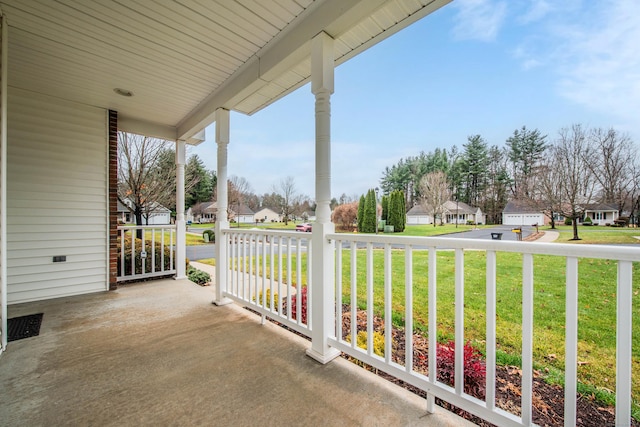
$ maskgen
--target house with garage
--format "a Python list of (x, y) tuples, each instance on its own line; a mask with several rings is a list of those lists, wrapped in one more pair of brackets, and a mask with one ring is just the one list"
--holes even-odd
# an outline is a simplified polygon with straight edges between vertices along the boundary
[(234, 221), (234, 222), (247, 224), (256, 222), (255, 215), (254, 211), (250, 209), (247, 205), (242, 204), (235, 209), (231, 209), (229, 213), (230, 217), (230, 220)]
[(531, 201), (517, 200), (510, 200), (502, 211), (502, 222), (504, 225), (519, 226), (536, 224), (541, 225), (549, 223), (550, 221), (546, 215)]
[(406, 214), (406, 225), (414, 225), (433, 224), (433, 217), (426, 211), (425, 207), (421, 204), (415, 204)]

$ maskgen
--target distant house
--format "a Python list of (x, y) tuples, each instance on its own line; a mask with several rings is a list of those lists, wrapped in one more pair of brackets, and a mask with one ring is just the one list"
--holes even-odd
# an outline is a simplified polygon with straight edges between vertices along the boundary
[(256, 222), (277, 222), (281, 220), (281, 216), (273, 210), (267, 207), (265, 207), (255, 212), (254, 217)]
[(201, 202), (189, 208), (186, 214), (186, 220), (198, 223), (211, 223), (215, 222), (217, 211), (217, 206), (216, 202)]
[(433, 224), (433, 218), (426, 210), (423, 205), (417, 204), (410, 209), (406, 214), (406, 225), (412, 225)]
[(502, 211), (502, 223), (505, 225), (519, 226), (537, 224), (541, 225), (546, 224), (550, 221), (541, 210), (529, 201), (515, 200), (510, 200)]
[[(143, 212), (142, 219), (143, 225), (167, 225), (171, 223), (171, 210), (163, 206), (158, 203), (154, 202), (147, 211)], [(123, 223), (128, 224), (135, 223), (135, 218), (131, 209), (121, 202), (119, 200), (117, 204), (118, 220)]]
[(235, 210), (231, 210), (230, 215), (230, 220), (234, 220), (238, 223), (256, 223), (255, 214), (249, 207), (245, 205), (241, 205), (241, 206), (237, 208), (237, 213)]
[[(444, 203), (442, 208), (443, 216), (442, 222), (448, 224), (466, 224), (469, 222), (476, 224), (485, 224), (485, 215), (480, 208), (475, 208), (463, 202), (448, 201)], [(407, 225), (432, 224), (436, 221), (440, 223), (439, 216), (435, 220), (429, 211), (422, 205), (418, 204), (413, 207), (407, 212), (406, 217)]]
[(590, 204), (585, 206), (585, 211), (583, 219), (587, 217), (591, 218), (593, 224), (603, 225), (612, 224), (619, 218), (619, 211), (615, 206), (607, 204)]
[(465, 224), (469, 222), (476, 224), (486, 224), (486, 216), (480, 208), (471, 206), (463, 202), (457, 201), (448, 201), (443, 204), (445, 217), (443, 222), (450, 224)]

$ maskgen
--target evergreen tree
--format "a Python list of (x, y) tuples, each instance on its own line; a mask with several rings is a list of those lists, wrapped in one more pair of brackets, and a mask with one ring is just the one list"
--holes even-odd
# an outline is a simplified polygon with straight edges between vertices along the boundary
[(405, 200), (405, 194), (401, 191), (393, 191), (389, 196), (387, 225), (392, 225), (394, 228), (394, 232), (401, 232), (404, 230), (406, 221)]
[(187, 208), (200, 202), (204, 202), (212, 200), (213, 194), (213, 186), (211, 180), (211, 175), (206, 169), (203, 161), (196, 155), (192, 155), (188, 160), (185, 169), (186, 180), (195, 183), (185, 194), (185, 207)]
[(520, 130), (516, 129), (513, 135), (506, 140), (508, 156), (512, 168), (511, 173), (512, 193), (513, 197), (523, 199), (531, 199), (533, 196), (537, 167), (542, 159), (545, 151), (547, 148), (546, 135), (541, 135), (540, 131), (536, 129), (532, 131), (523, 126)]
[(384, 195), (383, 194), (381, 201), (381, 209), (382, 207), (381, 219), (386, 221), (388, 218), (388, 208), (389, 200), (388, 196)]
[(487, 144), (480, 135), (468, 136), (468, 143), (463, 145), (464, 150), (463, 161), (463, 168), (465, 172), (464, 183), (465, 190), (464, 193), (464, 201), (472, 206), (477, 207), (483, 203), (485, 189), (487, 185), (486, 180), (488, 161), (488, 155)]
[(365, 199), (364, 195), (361, 195), (358, 206), (357, 221), (357, 228), (358, 232), (363, 232), (364, 211), (365, 209)]
[(363, 232), (368, 233), (375, 233), (376, 229), (376, 205), (375, 194), (374, 190), (370, 189), (367, 193), (365, 198), (364, 209), (364, 215), (362, 227)]

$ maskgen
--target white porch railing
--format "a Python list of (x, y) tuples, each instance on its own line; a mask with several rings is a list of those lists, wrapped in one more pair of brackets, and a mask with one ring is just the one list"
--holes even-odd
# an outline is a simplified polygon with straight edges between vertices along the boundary
[(118, 272), (117, 281), (125, 281), (162, 276), (169, 276), (176, 273), (175, 263), (176, 225), (158, 225), (154, 226), (118, 226)]
[[(534, 290), (544, 283), (535, 281), (534, 268), (542, 255), (561, 258), (566, 285), (564, 297), (565, 370), (565, 426), (575, 426), (577, 409), (578, 323), (578, 305), (579, 259), (608, 259), (617, 264), (616, 293), (617, 301), (615, 394), (616, 398), (616, 425), (628, 425), (631, 414), (633, 263), (640, 262), (640, 249), (612, 246), (559, 244), (442, 238), (401, 237), (378, 235), (327, 234), (327, 238), (335, 244), (335, 282), (324, 284), (335, 287), (335, 328), (328, 341), (332, 347), (423, 390), (428, 393), (427, 406), (432, 411), (435, 396), (500, 426), (533, 426), (533, 378), (534, 313)], [(312, 325), (301, 322), (301, 304), (295, 304), (296, 313), (292, 312), (291, 299), (302, 291), (301, 278), (305, 278), (308, 289), (308, 311), (321, 309), (318, 301), (311, 301), (311, 286), (322, 286), (311, 282), (310, 236), (291, 232), (225, 230), (223, 240), (227, 246), (229, 275), (226, 296), (309, 337)], [(496, 407), (496, 367), (498, 335), (495, 319), (499, 313), (497, 279), (500, 253), (522, 253), (514, 281), (521, 284), (522, 317), (520, 326), (522, 371), (521, 398), (521, 414), (517, 415)], [(454, 276), (451, 286), (454, 290), (455, 382), (452, 387), (439, 381), (436, 351), (428, 351), (428, 373), (415, 371), (413, 358), (416, 282), (418, 277), (414, 276), (414, 255), (419, 252), (425, 253), (428, 301), (421, 303), (427, 306), (427, 337), (429, 349), (436, 349), (438, 325), (446, 319), (439, 317), (437, 299), (437, 273), (439, 262), (437, 255), (444, 249), (452, 251)], [(465, 323), (465, 255), (469, 250), (483, 251), (485, 262), (483, 278), (485, 295), (474, 294), (473, 298), (483, 298), (485, 305), (485, 339), (486, 373), (485, 396), (482, 400), (465, 393), (464, 365)], [(374, 297), (374, 283), (383, 284), (382, 308), (379, 301), (374, 311), (384, 319), (384, 357), (374, 354), (373, 339), (367, 339), (366, 350), (358, 346), (356, 322), (352, 320), (350, 329), (343, 335), (343, 297), (350, 311), (348, 315), (355, 320), (358, 305), (366, 311), (366, 330), (368, 338), (373, 336)], [(404, 361), (392, 360), (392, 316), (399, 309), (404, 320), (405, 342)], [(403, 277), (394, 277), (393, 263), (404, 262)], [(392, 303), (392, 295), (402, 291), (400, 308)], [(374, 263), (374, 252), (382, 253), (383, 262)]]
[[(311, 326), (311, 279), (310, 258), (311, 252), (310, 233), (278, 232), (262, 230), (230, 230), (225, 230), (223, 239), (219, 239), (218, 243), (222, 242), (227, 245), (228, 263), (227, 288), (225, 296), (265, 316), (273, 319), (306, 336), (310, 336)], [(303, 305), (302, 300), (308, 298), (307, 303)], [(308, 307), (309, 313), (302, 312)]]

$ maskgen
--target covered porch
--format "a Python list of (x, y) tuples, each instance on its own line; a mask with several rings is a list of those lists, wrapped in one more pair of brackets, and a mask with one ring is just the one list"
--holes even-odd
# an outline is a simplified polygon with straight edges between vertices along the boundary
[(0, 417), (2, 425), (198, 425), (273, 426), (304, 425), (315, 426), (380, 425), (464, 426), (466, 421), (440, 408), (428, 415), (424, 400), (341, 358), (324, 367), (305, 355), (309, 342), (269, 322), (261, 326), (259, 317), (233, 304), (222, 307), (211, 305), (214, 287), (200, 287), (186, 280), (158, 280), (150, 282), (121, 286), (117, 291), (14, 305), (9, 308), (10, 317), (43, 312), (44, 320), (40, 336), (11, 343), (10, 350), (2, 356), (0, 375), (1, 404)]

